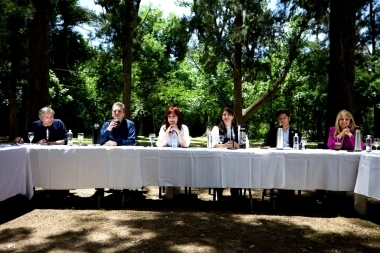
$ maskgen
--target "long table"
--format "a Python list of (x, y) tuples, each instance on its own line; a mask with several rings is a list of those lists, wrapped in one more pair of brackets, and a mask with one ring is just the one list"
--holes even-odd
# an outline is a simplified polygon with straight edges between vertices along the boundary
[(339, 191), (354, 191), (358, 166), (361, 153), (310, 149), (301, 151), (272, 149), (266, 150), (256, 148), (243, 150), (211, 149), (200, 148), (194, 149), (190, 148), (186, 149), (135, 147), (109, 147), (87, 146), (83, 147), (53, 146), (34, 146), (28, 147), (33, 179), (33, 185), (49, 189), (73, 189), (101, 187), (106, 188), (123, 188), (136, 189), (145, 186), (170, 186), (207, 187), (271, 188), (309, 190), (320, 189)]
[(26, 195), (30, 199), (33, 195), (33, 188), (31, 168), (29, 160), (28, 151), (24, 146), (12, 146), (0, 145), (0, 201), (4, 200), (19, 194)]
[(355, 208), (361, 215), (366, 215), (367, 211), (367, 197), (376, 198), (374, 199), (380, 200), (380, 151), (374, 151), (371, 153), (363, 153), (360, 160), (356, 182), (354, 191), (357, 195), (355, 199)]
[(183, 186), (203, 188), (258, 188), (267, 189), (271, 188), (305, 190), (322, 189), (336, 191), (355, 191), (355, 207), (360, 213), (365, 214), (366, 196), (380, 199), (380, 187), (378, 183), (380, 176), (380, 153), (374, 153), (321, 150), (312, 149), (302, 150), (284, 150), (252, 148), (243, 150), (192, 148), (113, 147), (97, 146), (62, 146), (26, 145), (19, 147), (9, 147), (0, 149), (0, 201), (18, 194), (25, 194), (30, 198), (33, 193), (33, 186), (48, 189), (116, 188), (123, 189), (136, 189), (146, 186)]

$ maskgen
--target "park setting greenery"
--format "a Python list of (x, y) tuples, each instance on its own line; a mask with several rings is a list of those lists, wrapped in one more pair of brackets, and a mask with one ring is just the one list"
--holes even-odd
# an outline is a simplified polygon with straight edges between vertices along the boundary
[[(0, 0), (0, 143), (11, 142), (23, 133), (30, 122), (37, 120), (39, 109), (48, 105), (74, 134), (74, 144), (78, 145), (77, 132), (84, 132), (84, 144), (90, 144), (94, 124), (110, 120), (112, 104), (121, 100), (126, 106), (126, 117), (136, 123), (136, 135), (140, 146), (150, 146), (148, 133), (157, 133), (164, 122), (165, 110), (172, 105), (179, 108), (190, 131), (192, 147), (206, 147), (206, 132), (219, 121), (222, 107), (234, 108), (237, 122), (247, 128), (250, 146), (259, 148), (268, 129), (276, 125), (275, 112), (286, 108), (291, 114), (291, 125), (309, 138), (306, 148), (317, 148), (327, 139), (326, 130), (333, 125), (338, 111), (346, 109), (352, 112), (364, 135), (380, 136), (380, 57), (380, 0), (176, 0), (176, 4), (190, 8), (189, 14), (167, 13), (158, 7), (135, 0), (92, 0), (103, 11), (97, 12), (80, 6), (79, 0)], [(256, 252), (380, 252), (380, 205), (377, 199), (368, 198), (368, 216), (362, 217), (354, 209), (353, 193), (327, 191), (327, 198), (321, 202), (315, 201), (315, 191), (304, 190), (290, 207), (274, 196), (277, 207), (275, 212), (269, 196), (262, 196), (262, 189), (252, 189), (253, 203), (246, 195), (236, 202), (228, 200), (229, 190), (225, 189), (226, 201), (214, 202), (208, 188), (192, 188), (192, 194), (181, 193), (174, 201), (160, 199), (157, 185), (131, 191), (132, 198), (121, 207), (121, 189), (108, 189), (101, 207), (96, 206), (95, 189), (71, 189), (69, 197), (53, 197), (37, 186), (31, 200), (19, 195), (0, 202), (0, 252)]]
[[(176, 106), (181, 110), (192, 137), (204, 136), (208, 129), (219, 121), (221, 109), (226, 106), (234, 109), (238, 123), (247, 127), (250, 140), (260, 142), (269, 128), (276, 124), (275, 112), (281, 108), (291, 111), (291, 124), (311, 140), (322, 143), (326, 140), (326, 128), (334, 124), (337, 111), (347, 109), (354, 113), (355, 120), (365, 134), (379, 135), (380, 104), (378, 97), (380, 87), (379, 70), (380, 0), (345, 1), (315, 0), (279, 0), (274, 8), (269, 8), (269, 1), (217, 0), (177, 1), (181, 5), (191, 8), (190, 14), (181, 16), (171, 13), (167, 15), (160, 9), (151, 5), (141, 5), (139, 0), (94, 0), (103, 9), (100, 13), (81, 7), (78, 0), (4, 0), (0, 5), (0, 112), (2, 120), (0, 136), (6, 136), (10, 140), (21, 134), (30, 122), (37, 119), (38, 109), (49, 104), (73, 133), (83, 132), (90, 138), (93, 125), (111, 119), (111, 105), (118, 100), (126, 104), (126, 117), (135, 122), (137, 136), (146, 136), (153, 131), (157, 134), (168, 106)], [(81, 33), (78, 28), (83, 28), (87, 33)]]

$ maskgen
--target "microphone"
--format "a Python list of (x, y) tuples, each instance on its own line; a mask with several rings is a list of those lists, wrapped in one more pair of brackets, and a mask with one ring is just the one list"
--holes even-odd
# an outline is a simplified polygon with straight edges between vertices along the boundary
[(234, 149), (234, 145), (235, 137), (234, 128), (231, 122), (231, 136), (233, 147)]
[(231, 136), (230, 140), (232, 140), (232, 145), (233, 143), (232, 147), (228, 147), (227, 149), (234, 150), (236, 149), (234, 144), (235, 140), (235, 136), (234, 129), (233, 125), (231, 124), (230, 128), (231, 132), (230, 138)]
[(116, 123), (116, 126), (113, 128), (118, 129), (120, 125), (120, 121), (117, 119), (112, 120)]

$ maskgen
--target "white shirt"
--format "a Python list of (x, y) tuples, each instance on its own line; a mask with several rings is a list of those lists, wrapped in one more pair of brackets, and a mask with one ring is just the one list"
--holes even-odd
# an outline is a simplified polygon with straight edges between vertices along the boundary
[[(191, 141), (189, 133), (189, 130), (187, 126), (183, 124), (182, 123), (181, 132), (182, 133), (180, 133), (183, 137), (186, 143), (186, 146), (184, 147), (189, 147)], [(160, 129), (159, 135), (156, 144), (156, 146), (161, 147), (161, 145), (160, 144), (163, 139), (165, 135), (165, 130), (164, 130), (166, 126), (164, 124)], [(169, 137), (167, 142), (166, 145), (167, 146), (171, 146), (171, 137), (172, 133), (169, 133)], [(179, 145), (179, 140), (178, 143)]]
[[(216, 144), (219, 144), (219, 130), (218, 126), (214, 126), (212, 129), (211, 133), (212, 137), (212, 147), (215, 147)], [(229, 126), (227, 129), (227, 136), (230, 137), (231, 135), (231, 130)], [(246, 138), (246, 148), (249, 148), (249, 141), (247, 135)], [(238, 141), (240, 138), (240, 127), (238, 124)]]

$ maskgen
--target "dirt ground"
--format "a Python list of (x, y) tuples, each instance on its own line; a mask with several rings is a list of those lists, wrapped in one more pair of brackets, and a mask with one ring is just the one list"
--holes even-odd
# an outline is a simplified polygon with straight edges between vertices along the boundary
[(106, 190), (106, 195), (101, 201), (101, 206), (97, 208), (97, 199), (93, 197), (94, 189), (71, 191), (68, 196), (60, 196), (38, 189), (30, 202), (20, 195), (0, 203), (0, 252), (137, 252), (141, 253), (154, 252), (320, 252), (380, 252), (380, 202), (370, 198), (368, 206), (368, 217), (360, 217), (353, 208), (352, 193), (328, 192), (323, 201), (316, 201), (314, 192), (303, 191), (301, 196), (287, 201), (275, 196), (275, 212), (268, 197), (261, 201), (261, 190), (253, 189), (252, 211), (249, 197), (242, 197), (237, 201), (231, 201), (227, 188), (223, 193), (228, 196), (221, 202), (214, 202), (207, 189), (192, 189), (192, 194), (185, 194), (182, 187), (181, 195), (174, 200), (158, 199), (158, 187), (148, 187), (141, 190), (131, 192), (131, 199), (122, 203), (122, 191)]

